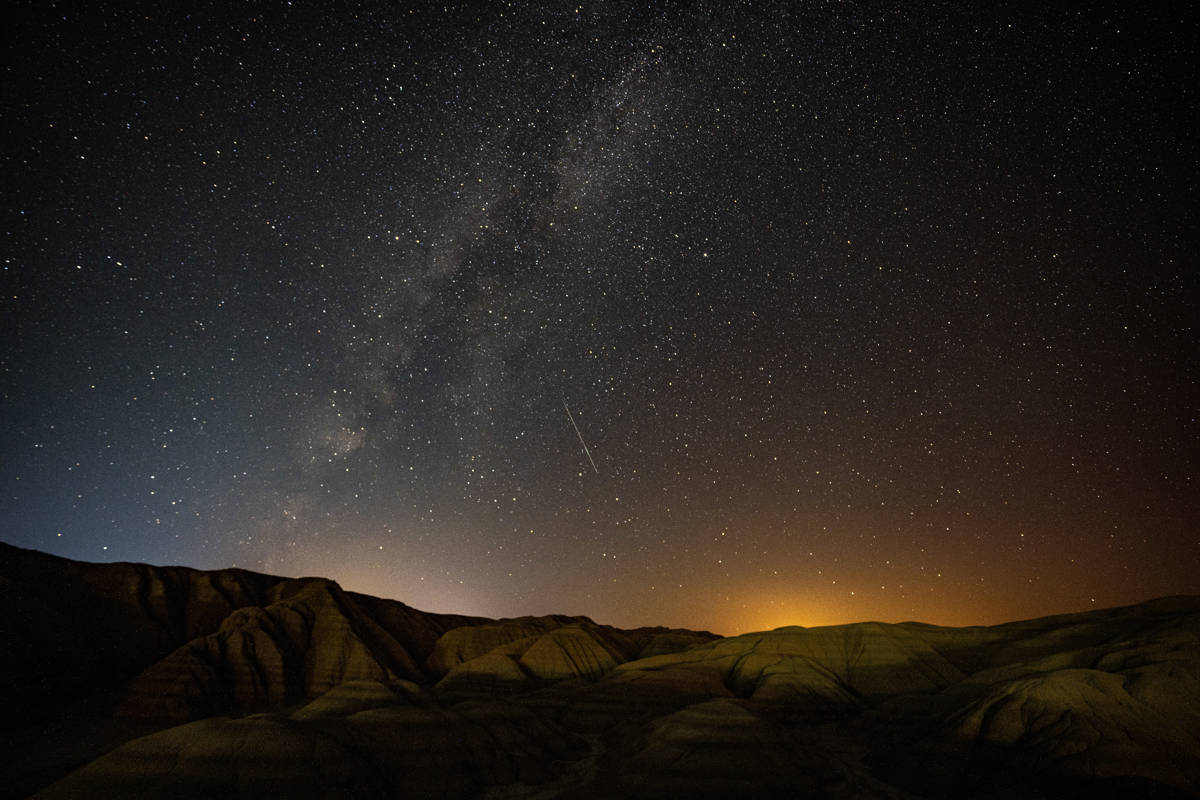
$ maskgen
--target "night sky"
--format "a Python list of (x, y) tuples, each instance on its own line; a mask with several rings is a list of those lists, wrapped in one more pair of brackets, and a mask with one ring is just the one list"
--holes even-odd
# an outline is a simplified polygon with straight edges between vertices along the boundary
[(622, 626), (668, 624), (725, 632), (866, 620), (980, 624), (1200, 592), (1200, 493), (1198, 486), (1196, 31), (1184, 7), (1061, 11), (995, 4), (660, 3), (438, 4), (317, 11), (309, 4), (225, 6), (233, 13), (26, 2), (4, 30), (0, 362), (0, 539), (87, 561), (134, 561), (333, 577), (344, 586), (430, 610), (498, 616), (561, 612)]

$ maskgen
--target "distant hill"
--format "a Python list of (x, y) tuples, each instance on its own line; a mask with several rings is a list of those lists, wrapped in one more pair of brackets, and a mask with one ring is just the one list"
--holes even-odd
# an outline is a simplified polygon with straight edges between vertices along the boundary
[(583, 617), (553, 616), (498, 620), (423, 612), (400, 603), (350, 592), (323, 578), (289, 579), (245, 571), (76, 562), (0, 543), (0, 694), (3, 704), (2, 797), (427, 797), (431, 798), (772, 797), (1195, 797), (1200, 790), (1200, 597), (1163, 598), (1139, 605), (986, 627), (947, 628), (915, 623), (793, 627), (725, 639), (706, 632), (661, 628), (620, 630)]

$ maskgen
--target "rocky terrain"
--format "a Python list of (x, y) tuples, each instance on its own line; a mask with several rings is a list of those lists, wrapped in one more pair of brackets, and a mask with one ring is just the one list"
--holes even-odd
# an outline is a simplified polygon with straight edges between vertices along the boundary
[(286, 579), (239, 570), (204, 571), (133, 564), (85, 564), (0, 544), (0, 631), (4, 796), (50, 798), (142, 797), (589, 798), (638, 797), (1195, 797), (1200, 790), (1200, 597), (1165, 598), (1134, 606), (985, 627), (947, 628), (916, 623), (794, 627), (724, 639), (705, 632), (657, 628), (621, 630), (581, 617), (555, 616), (499, 620), (426, 613), (397, 602), (347, 592), (325, 578)]

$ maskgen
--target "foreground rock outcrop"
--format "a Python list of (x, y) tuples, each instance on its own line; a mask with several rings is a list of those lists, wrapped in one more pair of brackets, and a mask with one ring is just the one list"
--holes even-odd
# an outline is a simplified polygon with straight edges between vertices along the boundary
[(400, 603), (347, 592), (330, 580), (281, 578), (238, 570), (209, 572), (128, 564), (82, 564), (0, 544), (0, 689), (5, 706), (1, 797), (434, 797), (438, 798), (771, 797), (1195, 797), (1200, 790), (1200, 597), (1166, 598), (1141, 605), (985, 627), (953, 629), (915, 623), (790, 627), (726, 639), (702, 632), (657, 628), (620, 630), (583, 617), (553, 616), (498, 620), (426, 613)]
[(206, 798), (235, 796), (304, 798), (408, 796), (430, 798), (472, 797), (491, 786), (521, 782), (536, 785), (553, 779), (553, 763), (576, 758), (588, 747), (585, 742), (522, 706), (501, 701), (462, 703), (450, 709), (441, 708), (414, 683), (353, 679), (292, 713), (263, 713), (240, 718), (218, 717), (189, 723), (129, 742), (78, 770), (41, 792), (38, 797)]

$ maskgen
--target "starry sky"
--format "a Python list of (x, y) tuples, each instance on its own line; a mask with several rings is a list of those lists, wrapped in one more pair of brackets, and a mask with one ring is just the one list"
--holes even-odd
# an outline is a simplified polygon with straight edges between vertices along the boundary
[(427, 610), (500, 616), (564, 612), (622, 626), (667, 624), (725, 632), (867, 620), (984, 624), (1200, 591), (1200, 500), (1198, 496), (1196, 32), (1182, 8), (1029, 9), (1030, 5), (618, 2), (372, 5), (254, 4), (174, 14), (161, 5), (23, 3), (3, 34), (3, 198), (0, 234), (0, 539), (88, 561), (132, 561), (320, 576)]

